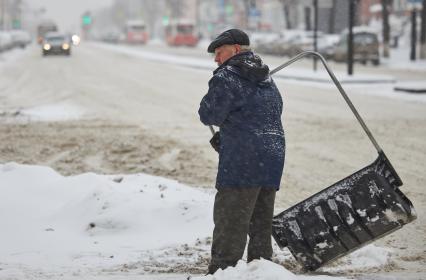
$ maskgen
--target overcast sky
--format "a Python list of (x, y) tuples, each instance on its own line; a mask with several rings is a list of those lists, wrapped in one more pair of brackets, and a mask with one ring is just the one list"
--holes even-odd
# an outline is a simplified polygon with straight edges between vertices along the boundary
[(47, 10), (43, 18), (54, 20), (59, 26), (62, 31), (74, 31), (80, 29), (80, 18), (83, 13), (88, 10), (95, 10), (103, 7), (108, 6), (112, 3), (112, 0), (26, 0), (27, 3), (34, 8), (39, 8), (43, 7)]

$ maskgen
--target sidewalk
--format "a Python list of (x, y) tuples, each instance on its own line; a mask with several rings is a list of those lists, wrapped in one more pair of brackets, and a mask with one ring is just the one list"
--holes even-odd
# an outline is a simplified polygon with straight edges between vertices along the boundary
[[(186, 56), (162, 53), (133, 48), (128, 46), (120, 45), (111, 45), (100, 43), (90, 43), (94, 46), (112, 51), (139, 57), (152, 61), (158, 62), (171, 63), (178, 65), (187, 67), (212, 71), (217, 67), (212, 60), (197, 58)], [(292, 66), (288, 69), (282, 70), (278, 73), (274, 75), (274, 77), (291, 80), (313, 82), (326, 83), (330, 83), (331, 79), (328, 74), (319, 61), (317, 72), (306, 68), (299, 68)], [(394, 77), (387, 75), (370, 75), (357, 74), (350, 76), (343, 72), (338, 71), (334, 73), (342, 84), (391, 84), (396, 83), (396, 79)], [(279, 65), (274, 65), (269, 68), (273, 69)]]

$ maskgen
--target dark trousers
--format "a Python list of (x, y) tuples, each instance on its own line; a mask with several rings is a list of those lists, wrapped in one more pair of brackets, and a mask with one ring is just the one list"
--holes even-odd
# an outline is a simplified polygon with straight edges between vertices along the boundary
[(255, 259), (271, 259), (272, 255), (272, 246), (271, 242), (272, 224), (275, 197), (276, 189), (256, 187), (257, 188), (240, 188), (242, 189), (227, 188), (218, 190), (215, 198), (214, 209), (214, 228), (211, 252), (211, 261), (209, 267), (209, 273), (212, 274), (219, 268), (224, 269), (229, 266), (235, 266), (243, 256), (248, 234), (249, 238), (247, 261), (249, 262)]

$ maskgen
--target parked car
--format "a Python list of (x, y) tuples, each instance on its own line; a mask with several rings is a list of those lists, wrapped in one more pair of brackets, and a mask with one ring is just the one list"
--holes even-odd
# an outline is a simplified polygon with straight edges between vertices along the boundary
[[(277, 55), (294, 56), (303, 51), (314, 50), (314, 35), (312, 31), (296, 30), (286, 30), (282, 32), (269, 37), (268, 40), (258, 40), (256, 50), (262, 53)], [(317, 43), (318, 51), (323, 54), (334, 52), (334, 45), (339, 41), (339, 35), (333, 35), (335, 34), (328, 35), (318, 32), (317, 35)], [(329, 57), (329, 54), (324, 56)]]
[(115, 44), (119, 43), (124, 40), (125, 35), (115, 30), (109, 30), (107, 31), (106, 31), (100, 35), (100, 40), (107, 43), (111, 43)]
[[(296, 33), (295, 33), (287, 43), (286, 54), (290, 56), (294, 56), (304, 51), (310, 50), (314, 50), (314, 39), (315, 35), (313, 31), (300, 31)], [(322, 32), (318, 31), (317, 34), (317, 47), (320, 48), (326, 38)]]
[(15, 47), (19, 47), (24, 48), (29, 44), (31, 43), (31, 37), (29, 33), (23, 30), (14, 30), (10, 32), (12, 37), (13, 45)]
[[(358, 31), (354, 31), (353, 47), (354, 51), (354, 62), (360, 62), (366, 64), (369, 60), (374, 65), (378, 65), (380, 62), (379, 48), (379, 44), (378, 37), (376, 33), (365, 30)], [(348, 42), (348, 35), (346, 31), (341, 37), (334, 51), (333, 59), (338, 62), (342, 62), (347, 61)]]
[(294, 30), (286, 30), (279, 33), (268, 33), (261, 35), (257, 34), (256, 36), (253, 36), (255, 41), (255, 48), (258, 52), (267, 54), (278, 55), (288, 55), (288, 51), (291, 45), (290, 44), (291, 40), (296, 36), (298, 32)]
[(63, 34), (58, 33), (54, 32), (56, 33), (50, 33), (46, 34), (43, 40), (42, 45), (42, 52), (43, 56), (45, 56), (51, 54), (58, 54), (71, 55), (71, 47), (72, 43), (70, 42), (69, 37)]
[(317, 50), (324, 58), (328, 59), (332, 59), (334, 55), (335, 49), (340, 39), (340, 35), (338, 34), (324, 34), (322, 38), (318, 43), (318, 47)]
[(0, 31), (0, 52), (9, 50), (9, 49), (13, 48), (13, 41), (11, 33), (7, 31)]

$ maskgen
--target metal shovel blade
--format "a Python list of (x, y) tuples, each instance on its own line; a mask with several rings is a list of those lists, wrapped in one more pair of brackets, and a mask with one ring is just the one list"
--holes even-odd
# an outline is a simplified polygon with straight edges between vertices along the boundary
[(398, 188), (403, 184), (398, 175), (382, 151), (373, 163), (327, 188), (288, 209), (273, 218), (273, 236), (280, 248), (287, 247), (299, 263), (307, 270), (315, 270), (327, 263), (367, 244), (400, 228), (404, 225), (416, 219), (415, 211), (411, 202)]

